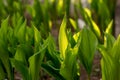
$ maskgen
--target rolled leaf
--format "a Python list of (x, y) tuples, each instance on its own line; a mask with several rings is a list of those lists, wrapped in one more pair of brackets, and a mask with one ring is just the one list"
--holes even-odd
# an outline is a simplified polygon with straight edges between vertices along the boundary
[(62, 58), (64, 59), (65, 57), (65, 52), (67, 48), (68, 44), (68, 41), (66, 32), (66, 28), (67, 20), (65, 15), (64, 18), (60, 27), (59, 36), (59, 46), (61, 57)]

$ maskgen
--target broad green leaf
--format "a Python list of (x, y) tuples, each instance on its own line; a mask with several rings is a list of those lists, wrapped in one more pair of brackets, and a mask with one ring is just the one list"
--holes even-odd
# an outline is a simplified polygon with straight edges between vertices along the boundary
[(102, 80), (120, 80), (120, 75), (119, 77), (120, 71), (120, 67), (119, 69), (120, 63), (120, 52), (119, 54), (120, 50), (120, 35), (115, 42), (114, 40), (114, 45), (111, 40), (111, 42), (109, 42), (113, 45), (110, 45), (110, 48), (108, 45), (109, 51), (107, 51), (105, 46), (99, 46), (99, 50), (101, 51), (102, 56), (103, 56), (101, 61), (102, 71)]
[(74, 47), (72, 50), (72, 47), (71, 49), (69, 45), (68, 48), (67, 47), (65, 58), (62, 64), (61, 63), (60, 73), (65, 79), (66, 80), (75, 80), (76, 79), (77, 80), (79, 75), (79, 71), (78, 73), (79, 70), (77, 68), (77, 62), (76, 61), (77, 59), (78, 47)]
[[(116, 72), (115, 74), (115, 70), (116, 66), (115, 68), (116, 63), (114, 61), (112, 57), (111, 57), (106, 53), (104, 53), (104, 55), (102, 59), (101, 60), (102, 76), (102, 80), (120, 80), (115, 78)], [(119, 74), (119, 73), (118, 72), (118, 74)], [(116, 76), (116, 77), (117, 77), (118, 76)]]
[(113, 77), (117, 80), (120, 80), (120, 35), (119, 35), (113, 46), (113, 48), (111, 52), (111, 56), (112, 55), (114, 59), (117, 64), (115, 65), (116, 69), (115, 67), (116, 70), (115, 73), (118, 73)]
[(20, 72), (21, 76), (22, 74), (22, 79), (25, 80), (31, 80), (29, 78), (29, 74), (27, 66), (24, 65), (24, 64), (17, 60), (13, 58), (10, 59), (13, 67), (19, 72)]
[(59, 47), (61, 55), (61, 59), (62, 57), (64, 60), (65, 56), (65, 52), (67, 48), (68, 44), (68, 41), (66, 32), (66, 28), (67, 20), (65, 15), (64, 18), (60, 27), (59, 36)]
[(117, 75), (116, 68), (117, 67), (116, 64), (117, 64), (115, 60), (110, 54), (111, 53), (107, 52), (104, 46), (99, 45), (99, 49), (102, 55), (101, 63), (102, 73), (102, 80), (118, 80), (120, 79), (117, 79)]
[(120, 50), (120, 35), (119, 35), (113, 46), (113, 48), (111, 54), (113, 57), (119, 61), (120, 59), (120, 52), (119, 54)]
[(79, 58), (81, 62), (85, 68), (88, 74), (89, 75), (90, 75), (92, 68), (92, 64), (94, 56), (94, 54), (96, 50), (98, 42), (97, 38), (96, 37), (92, 31), (90, 29), (84, 28), (81, 33), (80, 41), (79, 52)]
[(24, 50), (21, 49), (21, 46), (17, 48), (14, 58), (18, 61), (24, 64), (25, 66), (26, 64), (27, 63), (25, 58), (25, 54)]

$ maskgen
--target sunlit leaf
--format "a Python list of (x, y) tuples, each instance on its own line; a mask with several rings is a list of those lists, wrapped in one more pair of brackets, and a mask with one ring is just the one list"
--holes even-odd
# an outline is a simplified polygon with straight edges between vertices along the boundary
[(78, 29), (77, 26), (76, 22), (71, 18), (69, 19), (72, 25), (75, 30)]
[(67, 19), (66, 21), (66, 16), (65, 16), (60, 27), (59, 34), (59, 47), (61, 55), (61, 56), (64, 60), (65, 56), (65, 52), (67, 48), (68, 44), (68, 41), (66, 31), (66, 27), (67, 21), (66, 23)]
[(80, 34), (80, 32), (79, 32), (75, 34), (74, 33), (73, 37), (76, 43), (78, 41)]
[(78, 77), (79, 75), (79, 71), (77, 67), (77, 65), (76, 58), (77, 60), (78, 47), (74, 47), (72, 50), (72, 47), (71, 49), (69, 45), (68, 48), (67, 47), (65, 58), (62, 64), (61, 63), (60, 74), (67, 80), (72, 80), (76, 79), (76, 80), (80, 77)]
[(84, 8), (84, 10), (91, 19), (91, 15), (92, 15), (90, 10), (88, 8)]
[(111, 34), (112, 34), (112, 29), (113, 25), (113, 21), (112, 19), (108, 25), (108, 27), (107, 27), (105, 32)]
[(101, 34), (100, 30), (96, 23), (92, 20), (91, 21), (93, 28), (94, 31), (98, 38), (99, 36), (100, 38)]

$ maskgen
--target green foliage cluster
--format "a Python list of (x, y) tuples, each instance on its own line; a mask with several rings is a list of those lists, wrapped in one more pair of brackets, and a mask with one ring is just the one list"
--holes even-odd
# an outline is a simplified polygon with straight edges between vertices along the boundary
[[(5, 3), (4, 0), (0, 0), (0, 10), (1, 8), (0, 15), (1, 15), (0, 20), (3, 19), (1, 22), (0, 31), (0, 80), (8, 79), (9, 80), (14, 80), (14, 70), (16, 70), (21, 73), (21, 78), (24, 80), (37, 80), (41, 79), (41, 68), (52, 76), (57, 80), (78, 80), (81, 75), (80, 68), (80, 64), (82, 64), (86, 71), (88, 75), (88, 79), (90, 80), (90, 75), (91, 75), (94, 56), (97, 50), (98, 52), (99, 50), (102, 56), (101, 62), (102, 74), (102, 80), (120, 80), (120, 35), (116, 40), (112, 35), (112, 31), (114, 20), (113, 18), (115, 6), (115, 1), (109, 0), (113, 2), (109, 7), (108, 0), (102, 1), (104, 0), (95, 1), (97, 0), (89, 0), (91, 6), (90, 10), (87, 8), (83, 8), (81, 3), (79, 0), (79, 4), (74, 4), (75, 6), (75, 12), (76, 12), (77, 8), (80, 12), (86, 25), (85, 25), (83, 29), (79, 29), (77, 19), (78, 17), (77, 12), (75, 15), (75, 20), (71, 18), (70, 17), (70, 0), (44, 0), (44, 2), (43, 3), (38, 0), (34, 0), (34, 3), (31, 5), (26, 4), (27, 2), (28, 1), (24, 2), (23, 6), (21, 6), (23, 2), (21, 1), (23, 0), (17, 0), (13, 1), (11, 0), (7, 0)], [(50, 27), (52, 27), (51, 23), (53, 23), (60, 18), (60, 20), (63, 16), (65, 16), (64, 17), (59, 30), (59, 34), (58, 39), (59, 49), (57, 49), (57, 47), (53, 37), (52, 36), (50, 32), (52, 28)], [(28, 17), (24, 16), (25, 12), (29, 13), (31, 18), (30, 23)], [(69, 29), (70, 24), (72, 25), (74, 30), (75, 30), (75, 34)], [(5, 20), (4, 18), (9, 15)], [(103, 5), (102, 7), (100, 6)]]

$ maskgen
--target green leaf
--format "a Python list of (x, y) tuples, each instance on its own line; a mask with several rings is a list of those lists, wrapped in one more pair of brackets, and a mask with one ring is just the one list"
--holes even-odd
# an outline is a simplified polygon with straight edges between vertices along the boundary
[(75, 19), (74, 21), (71, 17), (70, 20), (69, 18), (70, 22), (75, 30), (78, 29), (77, 24), (75, 21)]
[(104, 45), (107, 50), (107, 51), (111, 51), (112, 48), (114, 44), (115, 40), (115, 39), (111, 34), (105, 33), (105, 38), (104, 36), (105, 41), (104, 39)]
[(29, 59), (29, 66), (30, 64), (29, 68), (30, 78), (32, 80), (39, 80), (39, 73), (42, 61), (44, 57), (44, 54), (48, 45), (48, 41), (45, 41), (43, 45), (39, 45), (38, 48), (39, 51), (34, 53), (34, 55), (32, 55)]
[(111, 56), (112, 55), (114, 59), (117, 64), (115, 65), (116, 69), (115, 67), (116, 71), (114, 72), (119, 74), (117, 74), (113, 77), (117, 79), (115, 80), (120, 80), (120, 74), (119, 76), (120, 72), (120, 35), (119, 35), (113, 46), (113, 48), (111, 52)]
[[(116, 63), (114, 62), (113, 58), (105, 53), (104, 54), (104, 55), (102, 59), (101, 60), (102, 76), (102, 80), (120, 80), (115, 78), (116, 72), (115, 74), (115, 70), (116, 66), (115, 68)], [(118, 72), (118, 74), (119, 74), (119, 73)], [(116, 77), (117, 77), (118, 76), (116, 76)]]
[(98, 38), (102, 37), (101, 36), (101, 33), (99, 28), (95, 22), (91, 19), (91, 23), (93, 28), (93, 31)]
[(34, 31), (33, 27), (31, 28), (32, 27), (27, 27), (26, 32), (26, 43), (27, 43), (33, 46), (34, 44)]
[(15, 30), (15, 35), (16, 35), (19, 29), (23, 23), (23, 17), (21, 17), (19, 13), (18, 14), (14, 14), (12, 18), (13, 26)]
[[(36, 25), (38, 29), (39, 28), (41, 24), (42, 21), (43, 23), (44, 19), (44, 15), (42, 9), (41, 4), (39, 0), (34, 0), (33, 9), (34, 7), (35, 13), (35, 17), (34, 15), (33, 19), (35, 23), (35, 27)], [(33, 11), (33, 13), (34, 13), (34, 12)]]
[(19, 71), (22, 76), (22, 79), (25, 80), (31, 80), (29, 78), (29, 74), (27, 66), (24, 65), (24, 64), (17, 60), (13, 58), (10, 59), (13, 67), (18, 71)]
[(120, 35), (119, 35), (113, 46), (113, 48), (111, 54), (113, 57), (119, 61), (120, 57), (120, 52), (119, 54), (120, 48)]
[(14, 77), (12, 68), (10, 63), (9, 58), (7, 55), (3, 56), (0, 55), (0, 58), (7, 73), (7, 77), (11, 80), (13, 80)]
[(117, 71), (116, 73), (116, 67), (115, 67), (117, 63), (116, 63), (114, 59), (110, 54), (110, 53), (106, 51), (105, 47), (103, 45), (99, 45), (99, 49), (102, 55), (101, 63), (102, 73), (102, 80), (120, 80), (116, 78), (118, 77), (116, 76), (117, 74), (116, 75)]
[(51, 75), (55, 77), (57, 80), (62, 80), (60, 79), (65, 80), (61, 75), (60, 76), (59, 69), (54, 68), (52, 65), (53, 63), (49, 61), (49, 63), (48, 61), (45, 65), (44, 63), (41, 65), (43, 69)]
[(13, 72), (9, 59), (9, 55), (10, 55), (8, 51), (8, 45), (7, 41), (8, 27), (8, 18), (4, 20), (1, 25), (0, 32), (1, 33), (0, 36), (0, 58), (3, 65), (7, 73), (7, 77), (11, 80), (13, 80), (13, 74), (12, 70)]
[(25, 35), (26, 33), (26, 21), (24, 21), (24, 22), (20, 27), (18, 30), (17, 35), (18, 41), (21, 43), (25, 43), (26, 41)]
[(93, 22), (91, 15), (91, 11), (89, 9), (85, 8), (84, 10), (85, 16), (86, 14), (85, 20), (86, 18), (87, 23), (91, 29), (95, 34), (99, 39), (101, 37), (101, 33), (99, 28), (97, 24), (96, 24), (94, 20)]
[(48, 48), (48, 50), (46, 54), (47, 59), (51, 60), (54, 64), (56, 68), (60, 68), (60, 56), (57, 50), (56, 51), (56, 46), (53, 38), (49, 33), (49, 35), (48, 39), (47, 39), (49, 43), (48, 44), (47, 50)]
[(92, 68), (92, 64), (94, 56), (94, 54), (96, 50), (98, 42), (97, 38), (96, 37), (92, 31), (88, 29), (84, 28), (81, 33), (81, 36), (79, 40), (80, 40), (80, 41), (79, 45), (80, 43), (79, 50), (79, 58), (81, 62), (85, 68), (88, 74), (89, 75), (90, 75)]
[(76, 43), (77, 43), (78, 40), (81, 33), (82, 32), (78, 32), (74, 34), (73, 37)]
[(42, 44), (42, 39), (40, 33), (36, 27), (34, 26), (33, 25), (34, 35), (34, 41), (35, 51), (36, 53), (39, 49), (39, 45)]
[(113, 25), (113, 21), (112, 19), (108, 25), (108, 27), (107, 27), (105, 32), (111, 34), (112, 34), (112, 29)]
[(120, 35), (115, 42), (113, 43), (115, 44), (111, 43), (112, 44), (113, 44), (109, 49), (109, 47), (108, 45), (109, 51), (107, 51), (105, 46), (100, 46), (99, 44), (99, 49), (102, 55), (101, 65), (102, 69), (102, 80), (120, 80), (120, 75), (119, 77), (120, 71), (120, 67), (119, 69), (120, 63), (120, 52), (119, 54), (120, 50)]
[(70, 15), (70, 1), (72, 0), (63, 0), (65, 1), (64, 6), (65, 4), (66, 16), (68, 19)]
[(61, 65), (60, 72), (61, 75), (67, 80), (78, 80), (79, 79), (78, 75), (79, 77), (79, 73), (78, 70), (79, 72), (77, 65), (77, 61), (76, 63), (77, 59), (78, 47), (74, 47), (72, 50), (72, 47), (71, 49), (69, 45), (68, 48), (67, 47), (65, 58)]
[(7, 45), (7, 38), (6, 38), (8, 30), (8, 23), (9, 17), (7, 18), (6, 19), (2, 21), (0, 30), (1, 34), (0, 35), (0, 39), (2, 39), (3, 40), (5, 45)]
[(4, 80), (5, 78), (5, 72), (3, 68), (3, 66), (0, 60), (0, 80)]
[(8, 35), (7, 36), (8, 41), (9, 45), (8, 43), (8, 48), (9, 52), (13, 55), (12, 56), (15, 54), (16, 50), (17, 40), (14, 34), (14, 32), (13, 28), (9, 27)]
[(66, 32), (66, 28), (67, 20), (65, 15), (64, 18), (60, 27), (59, 36), (59, 47), (61, 55), (61, 59), (62, 57), (64, 60), (65, 56), (65, 52), (67, 48), (68, 44), (68, 41)]
[(31, 46), (32, 45), (26, 44), (21, 44), (17, 47), (16, 52), (14, 58), (18, 61), (26, 65), (28, 65), (28, 58), (33, 55), (33, 50)]
[(82, 5), (81, 3), (79, 6), (81, 14), (82, 14), (82, 16), (86, 23), (95, 34), (99, 40), (101, 38), (101, 34), (100, 30), (98, 26), (92, 18), (91, 15), (92, 17), (91, 11), (87, 8), (83, 8)]

